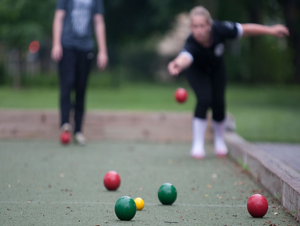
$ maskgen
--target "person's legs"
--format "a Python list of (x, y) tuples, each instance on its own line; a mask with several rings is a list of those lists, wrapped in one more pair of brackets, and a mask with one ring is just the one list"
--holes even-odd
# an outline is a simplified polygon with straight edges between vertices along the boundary
[(59, 63), (59, 68), (60, 90), (60, 109), (61, 117), (60, 126), (65, 128), (62, 129), (64, 130), (70, 130), (70, 126), (69, 121), (71, 106), (71, 94), (75, 77), (76, 57), (75, 51), (73, 50), (64, 48), (63, 51), (63, 56), (60, 62)]
[(82, 124), (84, 115), (85, 101), (86, 86), (87, 86), (88, 77), (90, 70), (91, 63), (93, 56), (91, 51), (88, 52), (84, 51), (77, 51), (78, 62), (77, 64), (76, 73), (76, 77), (74, 85), (75, 90), (76, 94), (75, 95), (75, 101), (74, 108), (75, 112), (74, 116), (75, 126), (74, 134), (77, 134), (82, 132)]
[(205, 157), (205, 150), (204, 148), (205, 134), (207, 126), (206, 114), (208, 109), (211, 105), (211, 83), (209, 77), (209, 75), (198, 70), (194, 69), (189, 69), (187, 73), (187, 78), (197, 98), (197, 103), (192, 124), (193, 124), (193, 142), (191, 152), (191, 157), (196, 158), (202, 159), (201, 158)]
[(214, 142), (215, 154), (219, 156), (224, 156), (226, 155), (228, 151), (225, 142), (224, 138), (225, 128), (225, 119), (226, 115), (225, 110), (225, 102), (226, 80), (226, 73), (225, 66), (221, 67), (219, 70), (214, 73), (212, 77), (213, 95), (213, 102), (212, 106), (213, 114), (213, 120), (214, 138)]

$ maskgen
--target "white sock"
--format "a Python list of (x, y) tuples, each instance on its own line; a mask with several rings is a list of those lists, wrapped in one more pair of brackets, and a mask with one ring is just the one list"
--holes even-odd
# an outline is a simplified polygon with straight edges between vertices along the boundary
[(223, 122), (219, 122), (213, 121), (214, 139), (214, 146), (216, 154), (227, 154), (227, 149), (224, 138), (225, 128), (225, 120), (221, 121)]
[(206, 119), (194, 118), (192, 123), (193, 125), (193, 141), (191, 153), (192, 157), (200, 158), (205, 156), (204, 144), (205, 142), (205, 134), (207, 126), (207, 121)]

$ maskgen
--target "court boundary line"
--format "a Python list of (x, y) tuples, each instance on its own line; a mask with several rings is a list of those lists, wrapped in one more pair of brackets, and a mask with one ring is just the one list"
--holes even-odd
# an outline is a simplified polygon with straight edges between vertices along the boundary
[[(56, 202), (36, 201), (30, 201), (30, 203), (27, 202), (29, 201), (20, 202), (22, 201), (0, 201), (0, 204), (24, 204), (28, 205), (35, 204), (42, 204), (61, 205), (110, 205), (114, 206), (116, 204), (114, 203), (110, 203), (92, 202), (83, 202), (79, 201), (67, 202)], [(192, 207), (208, 207), (215, 208), (213, 207), (236, 208), (247, 208), (247, 206), (245, 205), (232, 205), (224, 204), (226, 205), (218, 204), (192, 204), (180, 203), (176, 203), (172, 206)], [(156, 203), (146, 203), (146, 206), (159, 206), (162, 204)]]

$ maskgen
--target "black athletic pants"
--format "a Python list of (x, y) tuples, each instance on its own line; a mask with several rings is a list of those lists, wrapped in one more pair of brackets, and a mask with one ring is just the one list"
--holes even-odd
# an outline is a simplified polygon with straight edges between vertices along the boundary
[(212, 71), (205, 71), (194, 67), (190, 67), (186, 72), (188, 80), (191, 86), (194, 91), (197, 98), (197, 103), (195, 111), (194, 116), (198, 118), (205, 119), (208, 109), (211, 108), (213, 113), (213, 119), (218, 122), (224, 121), (225, 117), (225, 100), (226, 78), (226, 72), (225, 65), (221, 64), (223, 65)]
[[(60, 100), (61, 122), (61, 126), (65, 123), (69, 123), (71, 109), (73, 108), (74, 112), (74, 120), (75, 126), (74, 133), (81, 132), (82, 123), (84, 114), (85, 103), (85, 95), (89, 72), (93, 55), (92, 51), (81, 51), (73, 49), (63, 48), (63, 56), (59, 64), (60, 91)], [(71, 95), (72, 91), (75, 91), (75, 97), (73, 101)]]

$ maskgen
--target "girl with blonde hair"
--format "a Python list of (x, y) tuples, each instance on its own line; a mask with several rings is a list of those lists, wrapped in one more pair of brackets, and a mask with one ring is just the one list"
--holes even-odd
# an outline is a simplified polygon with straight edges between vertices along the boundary
[(187, 78), (197, 98), (197, 103), (194, 114), (193, 125), (193, 142), (190, 154), (192, 158), (201, 159), (205, 157), (204, 142), (204, 137), (207, 125), (206, 114), (208, 109), (211, 108), (213, 116), (214, 144), (215, 154), (220, 157), (226, 156), (228, 152), (224, 139), (225, 125), (225, 99), (226, 77), (226, 71), (223, 56), (225, 46), (223, 45), (227, 39), (235, 39), (243, 37), (265, 35), (269, 35), (277, 37), (284, 37), (289, 36), (289, 30), (283, 25), (266, 26), (257, 24), (243, 24), (226, 21), (213, 21), (208, 10), (201, 6), (197, 6), (190, 11), (190, 22), (191, 34), (187, 39), (184, 48), (174, 60), (169, 63), (168, 68), (169, 72), (172, 76), (176, 76), (186, 69)]

